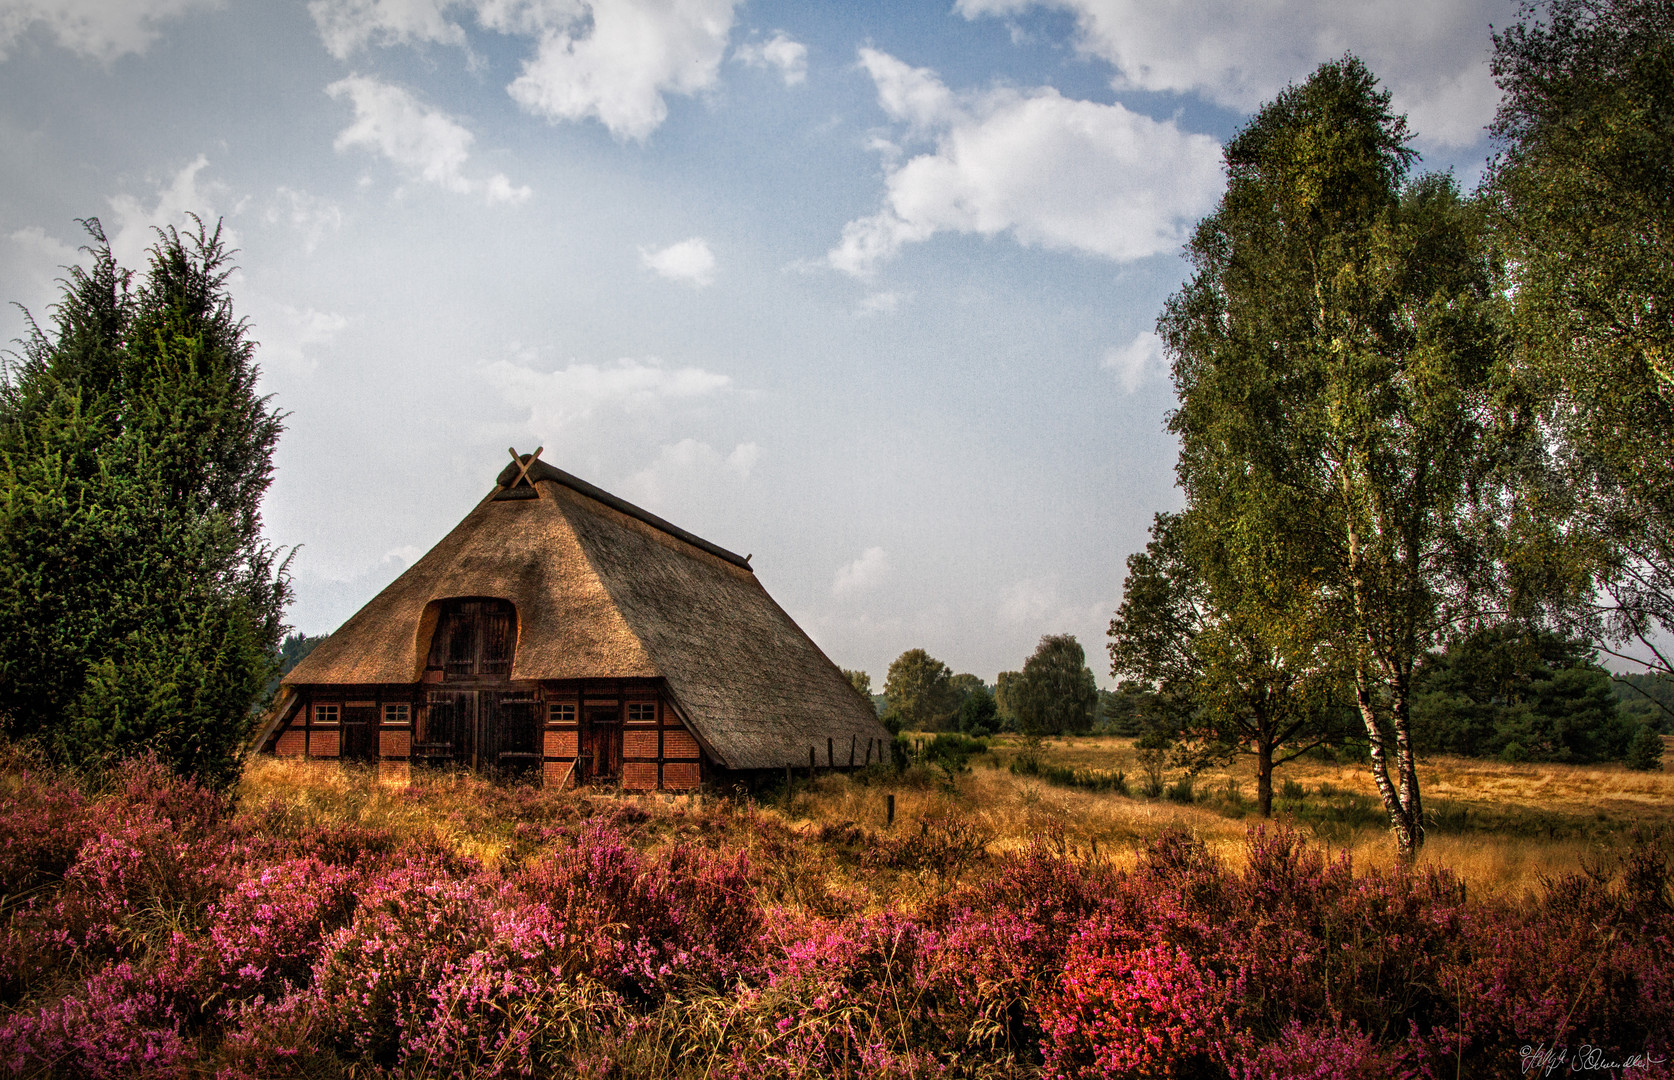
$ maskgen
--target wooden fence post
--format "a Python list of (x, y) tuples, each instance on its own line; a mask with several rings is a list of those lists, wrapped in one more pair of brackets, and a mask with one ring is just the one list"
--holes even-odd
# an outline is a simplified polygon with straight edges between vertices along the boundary
[(892, 827), (895, 816), (895, 795), (891, 793), (886, 796), (886, 827)]

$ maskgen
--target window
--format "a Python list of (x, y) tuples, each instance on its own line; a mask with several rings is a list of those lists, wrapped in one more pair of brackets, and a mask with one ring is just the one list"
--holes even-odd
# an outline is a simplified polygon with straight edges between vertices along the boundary
[(573, 704), (550, 704), (548, 717), (549, 723), (557, 725), (575, 725), (577, 721), (577, 707)]
[(383, 712), (383, 724), (387, 726), (406, 726), (410, 724), (411, 716), (411, 706), (405, 703), (400, 704), (385, 704)]
[(630, 703), (627, 708), (627, 719), (629, 723), (656, 723), (656, 704), (652, 702), (644, 702), (642, 703)]
[(335, 726), (339, 724), (340, 718), (340, 706), (336, 704), (316, 704), (313, 708), (313, 717), (315, 726)]

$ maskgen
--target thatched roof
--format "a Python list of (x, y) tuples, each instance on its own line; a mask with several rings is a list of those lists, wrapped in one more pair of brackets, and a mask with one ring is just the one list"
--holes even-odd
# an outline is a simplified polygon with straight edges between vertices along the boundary
[(839, 761), (846, 763), (851, 740), (888, 739), (869, 703), (770, 597), (744, 559), (537, 459), (527, 472), (539, 497), (508, 498), (519, 467), (509, 465), (494, 490), (439, 543), (317, 647), (282, 680), (284, 685), (415, 683), (421, 678), (439, 601), (459, 597), (497, 597), (513, 602), (519, 619), (511, 678), (536, 680), (662, 676), (701, 742), (729, 769), (807, 766), (810, 746), (825, 765), (827, 738), (840, 747)]

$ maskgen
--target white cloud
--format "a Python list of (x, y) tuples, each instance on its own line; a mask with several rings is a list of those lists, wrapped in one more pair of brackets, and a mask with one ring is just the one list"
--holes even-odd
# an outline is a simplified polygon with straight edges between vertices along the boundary
[(685, 438), (676, 443), (662, 446), (656, 459), (644, 469), (630, 476), (622, 485), (629, 497), (650, 507), (662, 507), (673, 513), (696, 500), (703, 500), (745, 480), (759, 455), (759, 447), (753, 443), (739, 444), (731, 453), (724, 456), (708, 443), (692, 438)]
[(890, 566), (886, 551), (882, 547), (874, 546), (866, 549), (855, 559), (839, 568), (834, 578), (831, 590), (832, 596), (840, 596), (873, 588), (887, 576)]
[[(577, 421), (588, 419), (598, 410), (611, 407), (643, 409), (665, 401), (699, 398), (726, 390), (731, 384), (731, 377), (693, 367), (667, 368), (657, 362), (622, 359), (611, 365), (575, 363), (557, 371), (543, 372), (528, 366), (529, 357), (523, 356), (524, 364), (502, 359), (484, 366), (486, 380), (497, 388), (508, 403), (529, 409), (531, 429), (550, 439)], [(749, 457), (744, 472), (755, 461)]]
[(507, 88), (513, 99), (531, 112), (555, 121), (597, 118), (618, 138), (644, 139), (667, 118), (666, 94), (694, 95), (714, 85), (732, 27), (736, 0), (590, 0), (573, 16), (530, 20), (529, 25), (540, 24), (538, 53), (524, 63), (522, 74)]
[(481, 193), (489, 203), (513, 203), (525, 201), (531, 193), (526, 186), (515, 187), (501, 173), (482, 181), (469, 178), (463, 173), (474, 138), (471, 132), (444, 113), (428, 108), (407, 90), (366, 76), (352, 75), (328, 86), (325, 91), (335, 99), (349, 98), (355, 112), (355, 121), (336, 136), (334, 147), (340, 151), (358, 147), (380, 154), (410, 175), (457, 193)]
[(64, 268), (81, 263), (81, 253), (75, 246), (59, 240), (38, 226), (30, 226), (10, 232), (0, 268), (0, 276), (6, 280), (11, 301), (24, 307), (43, 329), (50, 330), (52, 313), (47, 308), (61, 297), (60, 279), (65, 277)]
[(219, 0), (0, 0), (0, 59), (4, 59), (21, 36), (38, 26), (63, 48), (106, 64), (126, 54), (143, 52), (160, 35), (159, 22), (184, 15), (195, 8), (219, 7)]
[(1125, 390), (1130, 393), (1134, 392), (1155, 373), (1166, 370), (1162, 339), (1154, 332), (1146, 331), (1138, 334), (1128, 345), (1108, 350), (1102, 362), (1104, 368), (1115, 371), (1118, 379)]
[(1058, 633), (1105, 624), (1115, 605), (1102, 597), (1090, 602), (1077, 603), (1062, 597), (1058, 575), (1050, 575), (1045, 577), (1020, 579), (1006, 590), (997, 613), (1002, 622), (1023, 628), (1032, 633)]
[(786, 87), (803, 83), (806, 79), (807, 63), (807, 47), (790, 38), (783, 31), (778, 31), (765, 42), (745, 42), (735, 48), (733, 58), (737, 61), (756, 68), (778, 68)]
[(890, 117), (935, 141), (935, 150), (887, 167), (885, 206), (879, 213), (847, 223), (840, 243), (826, 257), (832, 267), (861, 278), (905, 246), (947, 231), (992, 236), (1007, 232), (1022, 245), (1080, 252), (1117, 260), (1133, 260), (1177, 248), (1192, 223), (1214, 205), (1223, 183), (1219, 145), (1211, 137), (1183, 132), (1172, 122), (1159, 122), (1120, 106), (1068, 99), (1048, 86), (1025, 92), (1006, 88), (955, 96), (927, 69), (914, 69), (883, 53), (862, 49), (862, 62), (877, 84), (880, 105)]
[(920, 130), (932, 130), (953, 120), (958, 112), (955, 95), (941, 81), (934, 71), (928, 68), (915, 68), (888, 54), (862, 47), (859, 51), (861, 65), (873, 79), (878, 93), (880, 107), (894, 120), (905, 122)]
[(640, 249), (641, 264), (668, 280), (681, 282), (700, 288), (712, 283), (715, 275), (716, 261), (705, 239), (694, 237), (660, 249)]
[(1105, 59), (1115, 67), (1114, 88), (1201, 94), (1222, 105), (1250, 112), (1291, 82), (1300, 82), (1320, 63), (1354, 51), (1392, 91), (1395, 109), (1407, 112), (1422, 141), (1445, 146), (1468, 146), (1480, 139), (1499, 98), (1488, 71), (1489, 24), (1506, 25), (1517, 15), (1514, 0), (1377, 0), (1349, 3), (1338, 0), (1213, 0), (1195, 5), (1189, 18), (1178, 5), (1135, 0), (960, 0), (956, 6), (967, 18), (1012, 14), (1036, 5), (1071, 12), (1077, 20), (1077, 44), (1083, 52)]
[(753, 442), (737, 444), (734, 449), (726, 458), (726, 465), (741, 478), (748, 478), (760, 456), (760, 446)]
[(388, 46), (402, 44), (427, 43), (462, 46), (466, 41), (463, 29), (446, 17), (446, 10), (457, 5), (449, 0), (311, 0), (308, 9), (329, 52), (340, 60), (369, 45)]
[(897, 309), (903, 298), (901, 293), (890, 291), (879, 291), (869, 293), (861, 299), (857, 307), (857, 313), (863, 315), (870, 315), (891, 313)]
[[(217, 207), (227, 193), (225, 186), (212, 181), (200, 181), (199, 176), (208, 166), (208, 159), (201, 154), (180, 170), (165, 184), (156, 189), (155, 201), (149, 208), (137, 197), (124, 193), (108, 199), (113, 214), (106, 231), (112, 251), (120, 265), (133, 269), (143, 269), (147, 252), (156, 242), (158, 229), (173, 227), (184, 230), (197, 228), (187, 214), (196, 214), (212, 232), (223, 212)], [(237, 234), (223, 227), (222, 237), (229, 249), (238, 247)]]
[(258, 359), (265, 371), (283, 370), (301, 376), (310, 376), (318, 369), (317, 348), (329, 344), (350, 324), (346, 316), (333, 312), (323, 312), (311, 307), (301, 309), (286, 303), (275, 303), (265, 308), (259, 297), (253, 303), (253, 336), (259, 345)]
[(336, 232), (343, 224), (344, 216), (342, 208), (330, 199), (312, 195), (305, 191), (282, 186), (275, 191), (275, 199), (264, 211), (263, 218), (270, 225), (284, 223), (302, 237), (305, 252), (312, 255), (327, 234)]
[[(534, 114), (556, 121), (596, 118), (619, 138), (644, 139), (667, 118), (666, 94), (693, 95), (713, 87), (730, 36), (737, 0), (313, 0), (308, 6), (327, 49), (341, 60), (368, 46), (440, 44), (470, 49), (469, 39), (456, 14), (471, 14), (483, 29), (534, 41), (534, 54), (523, 61), (522, 74), (506, 88), (515, 101)], [(763, 62), (780, 66), (788, 83), (800, 70), (796, 43), (776, 38), (764, 47)]]
[(388, 46), (402, 44), (429, 43), (463, 46), (466, 41), (463, 29), (446, 17), (446, 9), (457, 6), (449, 0), (311, 0), (308, 9), (329, 52), (341, 60), (370, 45)]

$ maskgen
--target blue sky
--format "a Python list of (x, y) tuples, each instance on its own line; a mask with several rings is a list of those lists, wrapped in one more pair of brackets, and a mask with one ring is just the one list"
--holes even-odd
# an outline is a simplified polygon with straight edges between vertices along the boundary
[[(1178, 506), (1165, 419), (1173, 397), (1151, 328), (1162, 302), (1186, 276), (1180, 245), (1221, 192), (1219, 146), (1279, 89), (1347, 50), (1363, 56), (1411, 118), (1425, 162), (1473, 185), (1490, 150), (1489, 26), (1512, 22), (1511, 0), (1341, 3), (1334, 0), (962, 0), (958, 3), (801, 4), (718, 0), (0, 0), (0, 295), (44, 317), (62, 267), (79, 259), (77, 217), (99, 216), (126, 265), (139, 266), (154, 226), (222, 216), (239, 252), (233, 299), (259, 342), (265, 389), (289, 416), (264, 517), (272, 540), (296, 548), (294, 626), (312, 634), (331, 630), (445, 533), (486, 491), (516, 445), (754, 559), (762, 583), (840, 665), (868, 669), (880, 686), (890, 659), (914, 646), (986, 679), (1019, 666), (1043, 633), (1076, 633), (1107, 686), (1104, 631), (1153, 513)], [(22, 335), (22, 314), (0, 313), (0, 339)]]

